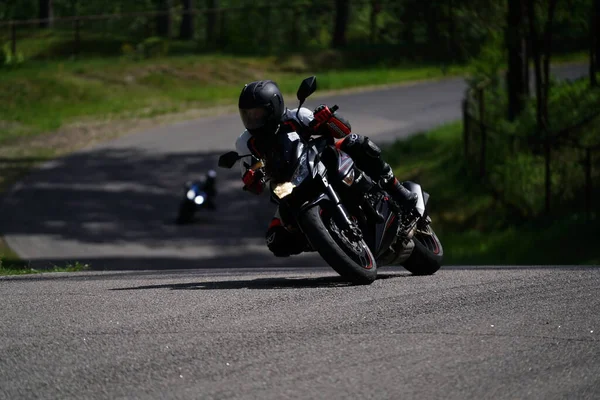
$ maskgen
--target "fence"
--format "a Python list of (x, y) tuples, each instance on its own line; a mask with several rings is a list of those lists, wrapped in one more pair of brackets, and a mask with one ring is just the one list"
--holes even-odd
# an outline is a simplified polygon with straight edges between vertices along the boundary
[(600, 148), (600, 143), (587, 144), (582, 142), (580, 133), (597, 126), (600, 119), (600, 103), (595, 110), (575, 124), (555, 132), (541, 132), (536, 126), (534, 135), (522, 135), (509, 133), (490, 125), (494, 121), (499, 121), (498, 115), (492, 116), (486, 109), (486, 90), (490, 87), (490, 82), (483, 82), (479, 85), (467, 89), (462, 104), (464, 157), (469, 168), (480, 177), (497, 196), (504, 200), (501, 188), (495, 187), (490, 177), (490, 170), (506, 162), (507, 158), (517, 154), (521, 149), (537, 155), (543, 154), (544, 164), (544, 211), (550, 214), (552, 201), (552, 167), (560, 163), (569, 163), (576, 159), (583, 165), (583, 182), (585, 205), (585, 212), (589, 216), (594, 208), (593, 193), (594, 159)]
[[(123, 43), (136, 43), (148, 38), (157, 36), (196, 43), (192, 46), (181, 44), (175, 53), (198, 51), (200, 49), (258, 49), (268, 52), (275, 49), (288, 49), (298, 47), (329, 47), (332, 41), (335, 17), (335, 5), (333, 1), (304, 3), (294, 2), (284, 5), (249, 5), (237, 7), (193, 9), (186, 10), (178, 8), (166, 11), (151, 11), (111, 14), (70, 16), (42, 19), (0, 21), (0, 39), (6, 43), (13, 54), (30, 48), (32, 44), (24, 42), (36, 36), (51, 31), (69, 41), (58, 55), (79, 55), (89, 40), (100, 44), (105, 52), (118, 52)], [(352, 2), (353, 11), (347, 25), (349, 39), (356, 43), (373, 44), (383, 40), (381, 35), (390, 30), (390, 23), (399, 32), (402, 26), (401, 21), (382, 17), (386, 13), (398, 16), (400, 12), (399, 4), (392, 0), (358, 0)], [(40, 25), (51, 25), (51, 29), (42, 29)]]

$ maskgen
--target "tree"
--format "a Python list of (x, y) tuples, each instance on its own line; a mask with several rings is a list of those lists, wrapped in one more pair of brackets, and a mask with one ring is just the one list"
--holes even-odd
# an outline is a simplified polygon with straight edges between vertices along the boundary
[(600, 0), (593, 0), (594, 3), (593, 8), (590, 27), (591, 34), (590, 65), (590, 75), (591, 83), (594, 87), (598, 84), (596, 75), (600, 70)]
[(595, 43), (595, 60), (597, 68), (597, 72), (600, 67), (600, 0), (594, 0), (594, 9)]
[(215, 43), (216, 35), (216, 29), (217, 15), (216, 11), (212, 11), (218, 7), (218, 0), (207, 0), (206, 3), (209, 10), (206, 17), (207, 18), (206, 31), (206, 41), (212, 45)]
[(545, 171), (545, 210), (548, 214), (550, 210), (551, 182), (550, 177), (550, 135), (548, 123), (548, 97), (550, 85), (549, 65), (550, 61), (552, 38), (552, 28), (556, 7), (557, 0), (548, 0), (548, 14), (542, 30), (538, 35), (538, 30), (536, 18), (535, 0), (527, 0), (527, 13), (529, 25), (529, 31), (530, 47), (534, 61), (535, 77), (536, 105), (536, 119), (538, 132), (538, 136), (544, 139)]
[(52, 0), (39, 0), (39, 19), (47, 21), (41, 21), (39, 25), (42, 28), (47, 28), (52, 26), (53, 13), (53, 9)]
[(507, 78), (508, 100), (508, 119), (512, 121), (524, 111), (524, 99), (527, 94), (528, 75), (529, 73), (525, 51), (523, 24), (523, 9), (521, 0), (508, 0), (508, 7), (506, 37), (506, 42), (508, 53), (508, 69)]
[(182, 12), (182, 18), (180, 26), (180, 39), (191, 39), (194, 34), (194, 15), (192, 14), (193, 6), (193, 0), (182, 0), (183, 9)]
[(171, 0), (158, 0), (158, 11), (162, 13), (157, 16), (157, 35), (165, 37), (169, 37), (171, 32), (171, 16), (170, 12), (171, 4)]
[(349, 17), (350, 7), (349, 0), (335, 0), (335, 19), (333, 36), (332, 41), (332, 47), (337, 48), (344, 47), (346, 44), (346, 34), (348, 21)]
[(546, 20), (541, 32), (538, 32), (538, 26), (536, 18), (535, 0), (527, 0), (527, 14), (529, 25), (529, 38), (531, 53), (534, 63), (534, 70), (538, 125), (546, 130), (547, 116), (547, 104), (550, 82), (549, 66), (551, 53), (552, 35), (552, 26), (557, 0), (548, 0), (548, 12)]

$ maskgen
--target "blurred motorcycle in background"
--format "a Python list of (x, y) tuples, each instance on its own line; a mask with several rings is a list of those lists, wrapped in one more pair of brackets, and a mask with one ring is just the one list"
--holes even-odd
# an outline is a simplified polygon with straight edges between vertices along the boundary
[(216, 192), (216, 172), (213, 170), (209, 170), (204, 177), (199, 180), (193, 181), (187, 181), (184, 185), (184, 195), (180, 204), (176, 221), (179, 224), (192, 223), (195, 213), (200, 210), (216, 210), (215, 200)]

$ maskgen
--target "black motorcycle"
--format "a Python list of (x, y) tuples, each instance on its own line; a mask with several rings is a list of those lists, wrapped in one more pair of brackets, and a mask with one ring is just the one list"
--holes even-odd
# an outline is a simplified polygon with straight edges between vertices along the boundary
[[(405, 187), (419, 196), (416, 211), (406, 212), (393, 201), (388, 194), (357, 167), (349, 155), (333, 146), (326, 137), (318, 137), (305, 141), (296, 134), (277, 135), (277, 150), (267, 166), (264, 160), (257, 160), (250, 168), (257, 170), (268, 167), (273, 200), (278, 204), (282, 219), (300, 229), (313, 249), (340, 275), (352, 282), (360, 284), (370, 284), (376, 279), (378, 266), (401, 265), (415, 275), (432, 275), (442, 266), (443, 246), (430, 226), (431, 221), (426, 208), (429, 196), (417, 183), (405, 182)], [(305, 101), (316, 89), (316, 76), (304, 80), (298, 90), (299, 109)], [(240, 159), (250, 155), (240, 155), (235, 152), (228, 152), (220, 157), (218, 166), (230, 168)], [(330, 109), (334, 112), (339, 108), (334, 106)]]
[(196, 181), (187, 181), (184, 185), (184, 195), (179, 206), (176, 222), (179, 224), (184, 224), (192, 222), (196, 212), (203, 209), (214, 210), (216, 209), (215, 203), (216, 187), (216, 172), (213, 170), (209, 170), (204, 178)]

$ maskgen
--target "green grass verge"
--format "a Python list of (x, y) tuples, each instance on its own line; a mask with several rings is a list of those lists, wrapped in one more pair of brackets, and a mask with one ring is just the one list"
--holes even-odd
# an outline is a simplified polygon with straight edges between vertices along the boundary
[(52, 272), (76, 272), (88, 270), (91, 266), (78, 262), (74, 262), (59, 266), (57, 265), (47, 268), (40, 269), (32, 268), (29, 262), (21, 260), (16, 253), (14, 253), (0, 238), (0, 276), (13, 275), (19, 275)]
[(600, 220), (594, 215), (590, 221), (578, 214), (558, 219), (544, 218), (523, 222), (514, 218), (510, 211), (492, 197), (466, 169), (462, 157), (462, 124), (454, 123), (402, 141), (398, 141), (384, 149), (384, 155), (394, 167), (396, 174), (403, 179), (409, 179), (421, 184), (431, 196), (429, 204), (434, 228), (444, 247), (446, 265), (505, 265), (600, 264), (600, 249), (597, 244), (597, 239), (600, 235)]

